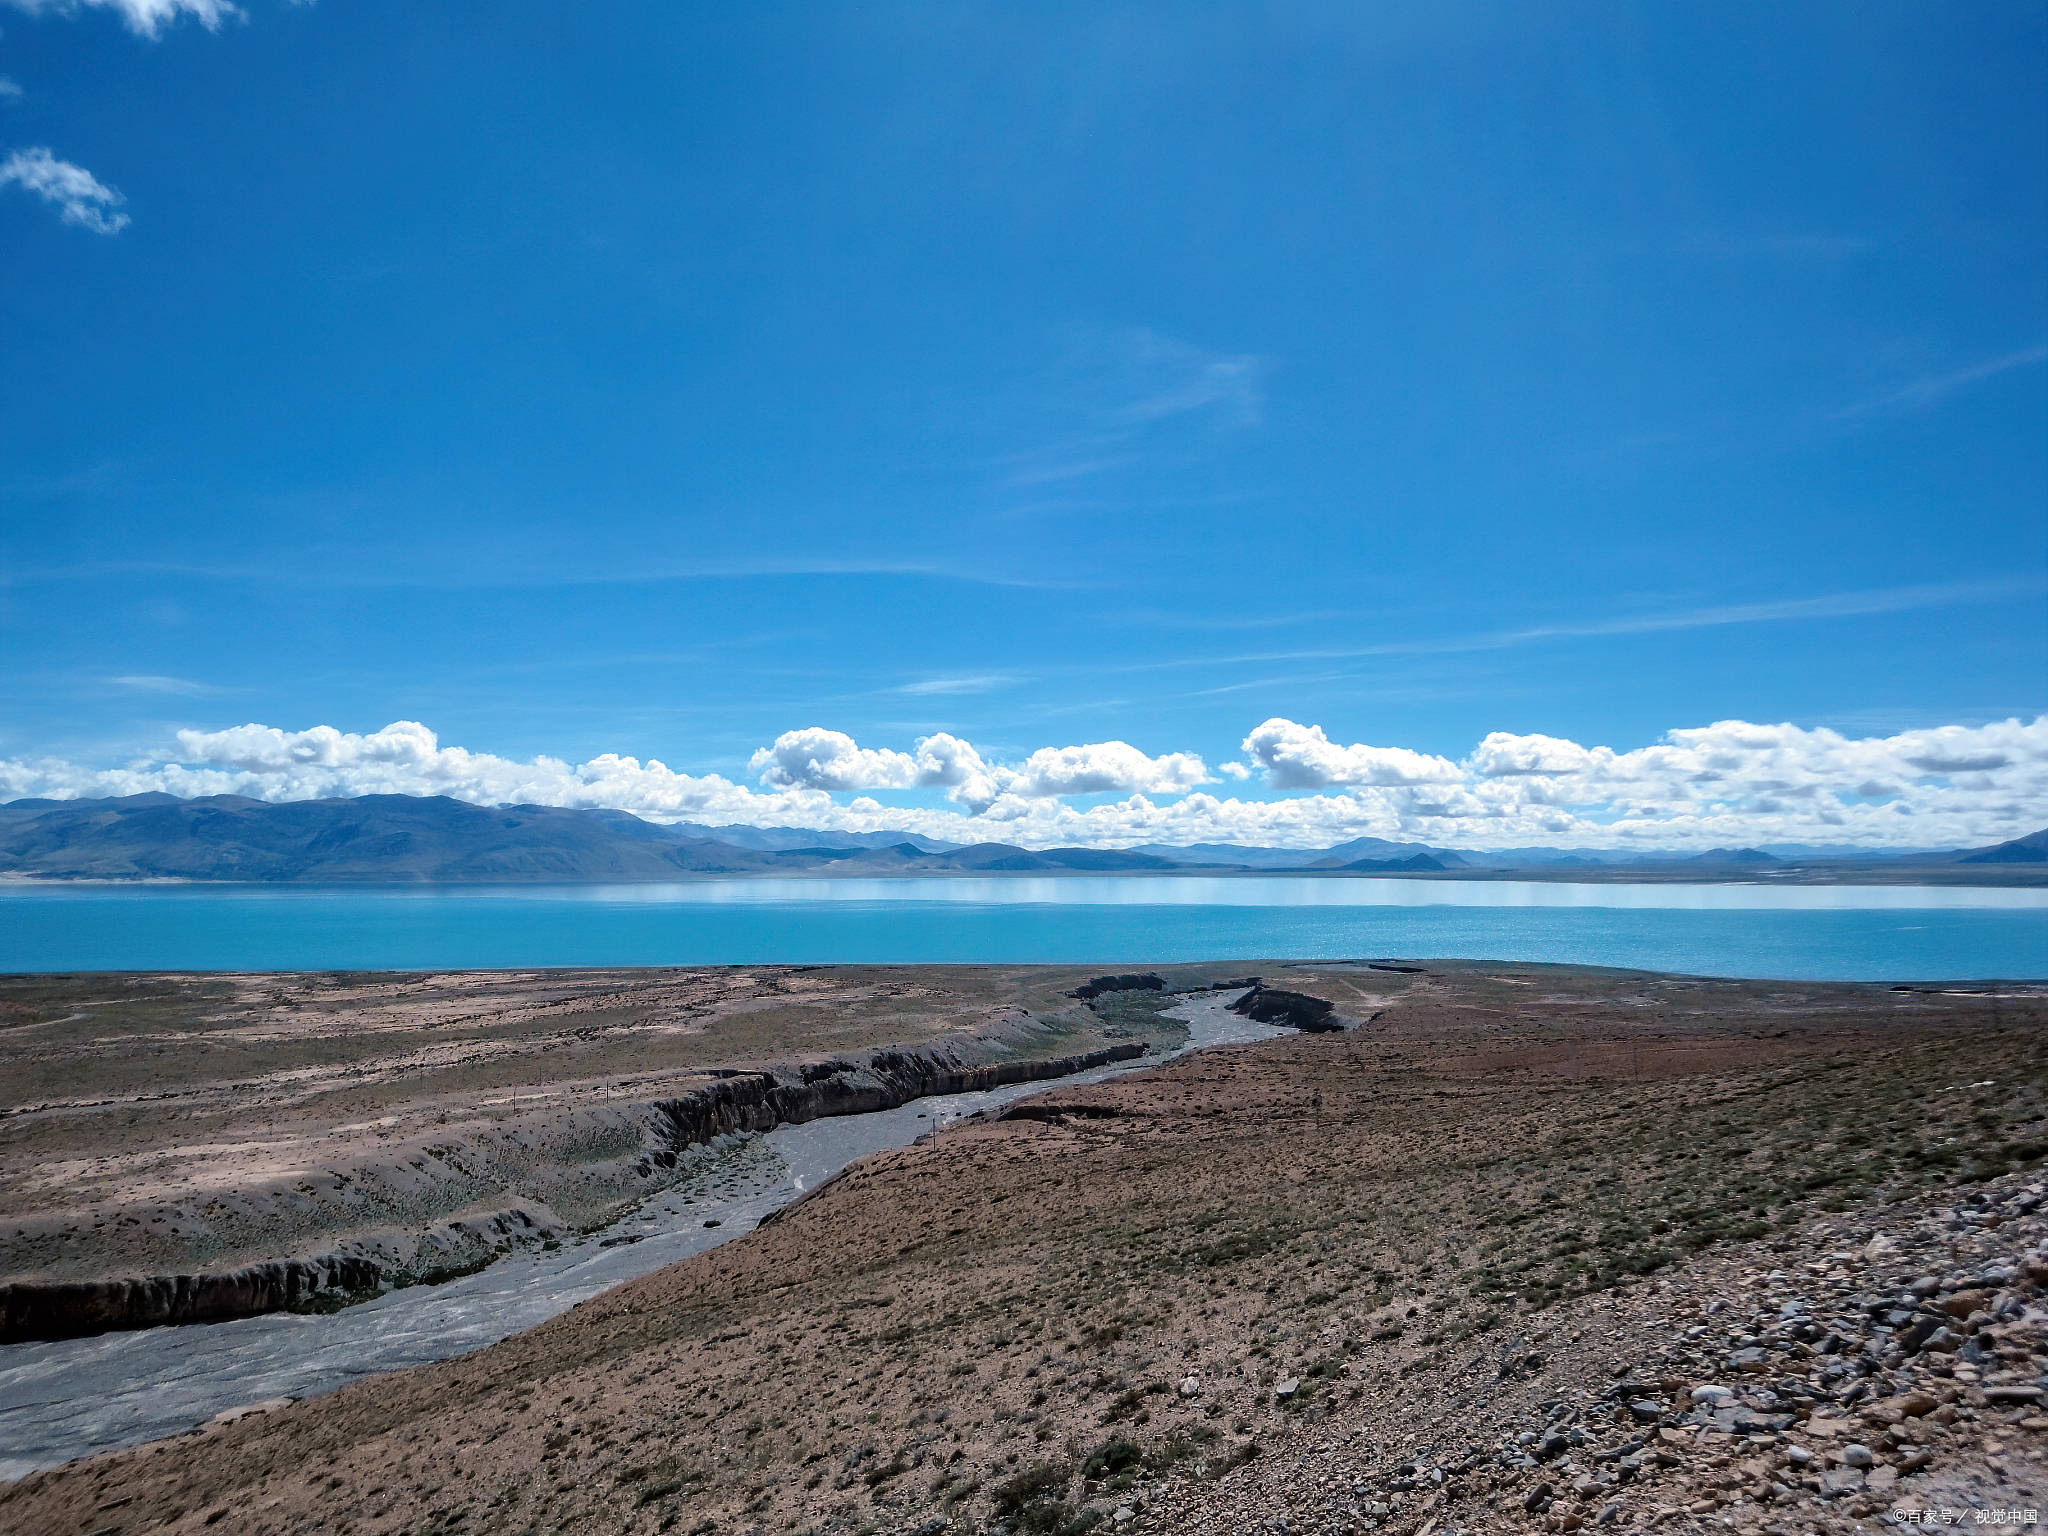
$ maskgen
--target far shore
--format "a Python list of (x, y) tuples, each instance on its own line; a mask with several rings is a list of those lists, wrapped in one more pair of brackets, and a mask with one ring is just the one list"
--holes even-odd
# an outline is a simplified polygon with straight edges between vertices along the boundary
[(784, 870), (729, 872), (679, 870), (658, 876), (622, 875), (580, 879), (506, 878), (448, 881), (384, 878), (293, 880), (207, 880), (176, 876), (52, 876), (0, 870), (0, 890), (24, 887), (256, 887), (465, 888), (510, 885), (662, 885), (769, 880), (848, 880), (1288, 878), (1347, 880), (1673, 886), (1862, 886), (2008, 889), (2048, 887), (2048, 865), (1927, 866), (1787, 865), (1768, 869), (1671, 866), (1474, 867), (1426, 871), (1185, 865), (1168, 869), (1050, 870), (801, 867)]

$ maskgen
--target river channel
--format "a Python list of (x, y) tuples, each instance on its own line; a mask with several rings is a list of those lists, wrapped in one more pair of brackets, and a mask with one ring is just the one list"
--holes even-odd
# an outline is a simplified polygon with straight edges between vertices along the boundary
[[(1055, 1080), (919, 1099), (895, 1109), (782, 1126), (765, 1134), (726, 1136), (688, 1155), (679, 1182), (612, 1225), (551, 1251), (519, 1250), (473, 1274), (437, 1285), (404, 1288), (328, 1315), (280, 1313), (219, 1323), (149, 1329), (0, 1347), (0, 1482), (88, 1454), (174, 1435), (258, 1403), (320, 1395), (367, 1376), (465, 1354), (535, 1325), (602, 1291), (751, 1232), (768, 1215), (862, 1157), (903, 1145), (959, 1119), (1054, 1086), (1096, 1082), (1167, 1058), (1148, 1057)], [(1228, 1012), (1236, 994), (1217, 994), (1182, 1002), (1172, 1012), (1189, 1024), (1189, 1040), (1171, 1055), (1212, 1046), (1265, 1039), (1289, 1033)]]

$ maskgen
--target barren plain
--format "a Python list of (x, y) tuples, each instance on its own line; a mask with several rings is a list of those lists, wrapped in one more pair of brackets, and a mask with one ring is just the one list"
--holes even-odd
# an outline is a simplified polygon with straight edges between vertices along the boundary
[[(1144, 1010), (1106, 1016), (1072, 996), (1084, 968), (840, 968), (50, 977), (0, 977), (0, 1337), (34, 1337), (100, 1326), (333, 1303), (372, 1284), (408, 1283), (472, 1268), (505, 1248), (599, 1225), (659, 1188), (676, 1167), (676, 1151), (713, 1133), (868, 1108), (961, 1084), (1057, 1075), (1102, 1055), (1134, 1055), (1185, 1030)], [(190, 1279), (221, 1281), (195, 1301)]]
[[(859, 1165), (745, 1238), (624, 1286), (491, 1349), (28, 1478), (0, 1491), (0, 1528), (41, 1532), (950, 1532), (1218, 1531), (1450, 1533), (1580, 1529), (1834, 1531), (2040, 1506), (2047, 1232), (2040, 1164), (2048, 1149), (2048, 999), (2039, 990), (1793, 985), (1446, 962), (1392, 970), (1365, 964), (1161, 969), (1170, 985), (1205, 986), (1244, 969), (1334, 1002), (1352, 1028), (1205, 1052), (1103, 1083), (1051, 1090)], [(1046, 1008), (1079, 974), (1021, 971), (951, 983), (982, 1007)], [(1127, 1001), (1073, 1017), (1070, 1031), (1131, 1029)], [(957, 1032), (957, 1014), (906, 1002), (933, 1037)], [(872, 972), (814, 973), (825, 985), (879, 986)], [(412, 1091), (397, 1083), (363, 1091), (386, 1105)], [(757, 1049), (787, 1061), (785, 1037), (762, 1034)]]

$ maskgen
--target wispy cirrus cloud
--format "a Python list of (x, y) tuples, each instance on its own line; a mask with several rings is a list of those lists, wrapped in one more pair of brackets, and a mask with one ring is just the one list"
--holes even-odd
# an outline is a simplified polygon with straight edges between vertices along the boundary
[(1272, 651), (1203, 657), (1181, 657), (1139, 664), (1129, 670), (1159, 670), (1219, 665), (1352, 660), (1384, 656), (1453, 654), (1499, 650), (1560, 640), (1620, 637), (1745, 625), (1866, 616), (2013, 599), (2048, 591), (2048, 581), (2034, 575), (1983, 581), (1927, 584), (1623, 615), (1580, 622), (1564, 622), (1409, 641), (1389, 641), (1356, 646)]
[(194, 697), (218, 695), (229, 691), (218, 686), (176, 676), (147, 674), (129, 674), (109, 677), (104, 680), (106, 685), (137, 693)]
[(24, 89), (18, 82), (7, 76), (0, 76), (0, 100), (21, 98), (25, 94)]
[(129, 215), (118, 211), (125, 200), (120, 192), (102, 183), (82, 166), (56, 158), (50, 148), (37, 147), (13, 152), (0, 165), (0, 188), (14, 185), (58, 207), (62, 220), (104, 235), (114, 235), (130, 223)]
[(507, 575), (497, 585), (630, 585), (671, 582), (733, 580), (802, 576), (839, 577), (900, 577), (1036, 590), (1077, 590), (1090, 583), (1062, 577), (1043, 577), (944, 558), (792, 557), (675, 562), (654, 562), (641, 567), (609, 567), (581, 573), (572, 570), (557, 574)]
[(1915, 379), (1900, 387), (1841, 408), (1832, 413), (1835, 420), (1851, 420), (1929, 408), (1962, 389), (2012, 371), (2039, 366), (2048, 361), (2048, 344), (2040, 344), (1979, 361), (1964, 367)]
[(1160, 628), (1222, 632), (1278, 629), (1312, 624), (1323, 625), (1360, 616), (1354, 611), (1304, 609), (1276, 613), (1233, 614), (1191, 610), (1177, 611), (1150, 609), (1132, 609), (1111, 615), (1125, 623)]
[(1086, 329), (1076, 334), (1062, 360), (1038, 386), (1039, 441), (997, 460), (1003, 488), (1014, 491), (1050, 491), (1168, 459), (1206, 456), (1216, 441), (1260, 424), (1271, 361), (1263, 356), (1204, 348), (1142, 328), (1108, 331)]
[(1111, 414), (1141, 424), (1197, 413), (1209, 415), (1225, 426), (1256, 425), (1262, 413), (1268, 361), (1258, 355), (1214, 353), (1143, 329), (1118, 337), (1117, 356), (1130, 398)]
[(1495, 649), (1555, 639), (1619, 636), (1801, 620), (1866, 616), (2008, 598), (2048, 590), (2048, 583), (2034, 576), (1989, 581), (1916, 585), (1739, 604), (1712, 605), (1668, 612), (1621, 616), (1605, 620), (1537, 626), (1478, 635), (1440, 645), (1418, 643), (1423, 649)]
[(339, 588), (453, 590), (538, 590), (565, 587), (628, 586), (759, 580), (796, 577), (845, 578), (892, 578), (1043, 591), (1081, 591), (1099, 584), (1079, 577), (1040, 576), (944, 559), (789, 557), (584, 566), (480, 568), (451, 557), (444, 564), (422, 559), (403, 565), (360, 570), (288, 560), (236, 562), (157, 560), (108, 560), (0, 571), (0, 587), (95, 580), (123, 576), (170, 576), (196, 580)]
[(982, 694), (1018, 682), (1018, 675), (1009, 673), (987, 673), (970, 675), (930, 677), (898, 685), (892, 692), (915, 697), (940, 697)]
[(1135, 462), (1135, 454), (1091, 451), (1087, 445), (1062, 445), (1059, 449), (1020, 456), (1020, 467), (1006, 475), (1002, 484), (1009, 490), (1029, 490), (1057, 486), (1125, 468)]

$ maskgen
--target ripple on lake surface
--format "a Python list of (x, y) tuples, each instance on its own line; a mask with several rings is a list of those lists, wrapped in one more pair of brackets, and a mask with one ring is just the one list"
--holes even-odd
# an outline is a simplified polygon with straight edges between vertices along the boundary
[(1259, 958), (1327, 959), (1405, 955), (1612, 966), (1730, 976), (1891, 981), (2048, 976), (2048, 889), (1896, 886), (1648, 885), (1259, 876), (1225, 877), (1147, 875), (920, 879), (744, 879), (613, 886), (365, 887), (0, 885), (0, 970), (337, 969), (808, 963), (1069, 963), (1119, 965)]

